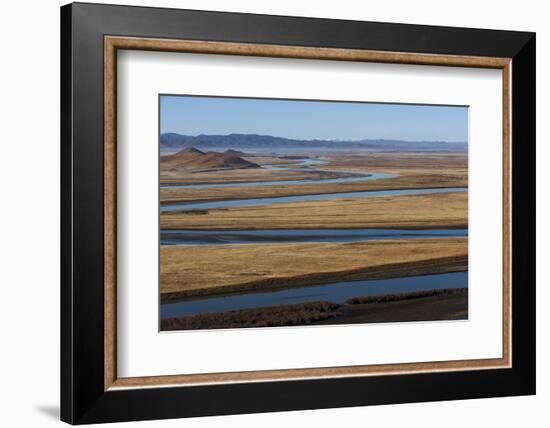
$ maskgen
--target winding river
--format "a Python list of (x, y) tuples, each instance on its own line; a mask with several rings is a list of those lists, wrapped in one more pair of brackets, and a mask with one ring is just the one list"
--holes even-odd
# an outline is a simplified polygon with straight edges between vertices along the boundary
[[(451, 288), (467, 287), (467, 272), (452, 273), (358, 281), (345, 281), (322, 285), (276, 291), (247, 293), (230, 296), (202, 298), (161, 305), (161, 317), (185, 316), (205, 312), (212, 312), (295, 303), (317, 300), (327, 300), (339, 303), (356, 296), (394, 293), (439, 288)], [(426, 237), (468, 236), (468, 229), (389, 229), (371, 228), (369, 229), (297, 229), (279, 230), (275, 229), (255, 230), (161, 230), (160, 239), (161, 245), (199, 245), (300, 243), (313, 242), (352, 242), (370, 240), (401, 239), (410, 239)], [(362, 191), (228, 200), (162, 204), (160, 212), (169, 212), (190, 210), (256, 206), (290, 202), (315, 201), (337, 198), (352, 198), (376, 197), (392, 195), (412, 195), (451, 192), (467, 192), (467, 187), (450, 187), (448, 188), (426, 188)], [(338, 178), (323, 178), (312, 180), (284, 180), (203, 184), (172, 184), (160, 186), (164, 188), (195, 189), (202, 188), (245, 187), (310, 184), (315, 183), (349, 183), (397, 177), (399, 174), (378, 173), (362, 174), (352, 171), (317, 170), (311, 167), (327, 163), (318, 159), (306, 159), (298, 164), (286, 165), (263, 165), (267, 169), (344, 173), (349, 176)]]
[(370, 240), (401, 239), (436, 237), (467, 236), (468, 230), (463, 228), (451, 229), (390, 229), (371, 228), (367, 229), (292, 229), (236, 230), (225, 230), (221, 231), (211, 230), (161, 230), (161, 245), (206, 245), (272, 243), (296, 243), (319, 242), (352, 242)]
[[(207, 209), (237, 207), (243, 207), (265, 205), (280, 203), (324, 200), (338, 198), (357, 198), (396, 195), (411, 195), (454, 192), (463, 192), (468, 190), (464, 187), (448, 187), (446, 188), (422, 188), (406, 189), (384, 190), (376, 190), (334, 193), (273, 197), (241, 199), (203, 202), (177, 203), (164, 204), (160, 207), (162, 212), (167, 212), (197, 209)], [(321, 182), (324, 180), (316, 180)]]
[(399, 176), (398, 174), (376, 172), (367, 174), (358, 173), (354, 171), (330, 170), (322, 170), (310, 169), (311, 166), (322, 165), (327, 165), (326, 161), (315, 159), (306, 159), (297, 164), (271, 164), (263, 165), (262, 168), (271, 170), (304, 172), (304, 171), (328, 173), (343, 173), (349, 176), (336, 178), (288, 180), (276, 180), (248, 182), (233, 182), (200, 184), (185, 184), (171, 183), (162, 185), (161, 188), (184, 189), (196, 189), (209, 188), (232, 187), (251, 187), (266, 186), (289, 185), (325, 183), (348, 183), (366, 181), (387, 178), (393, 178)]

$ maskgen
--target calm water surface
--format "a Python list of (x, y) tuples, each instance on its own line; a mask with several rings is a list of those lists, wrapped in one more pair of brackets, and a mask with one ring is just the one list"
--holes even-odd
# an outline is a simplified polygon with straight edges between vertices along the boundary
[(449, 273), (413, 276), (375, 280), (353, 281), (345, 281), (322, 285), (267, 292), (259, 292), (220, 297), (207, 298), (166, 304), (161, 304), (161, 318), (191, 315), (206, 312), (221, 312), (231, 310), (287, 304), (301, 303), (310, 301), (327, 300), (332, 302), (341, 303), (350, 298), (358, 296), (377, 295), (445, 288), (467, 288), (468, 272)]
[(267, 181), (245, 182), (241, 183), (237, 182), (206, 184), (166, 184), (161, 186), (161, 188), (182, 189), (220, 188), (223, 187), (252, 187), (265, 186), (288, 185), (310, 184), (329, 183), (349, 183), (366, 181), (387, 178), (397, 177), (399, 174), (379, 173), (371, 173), (368, 175), (359, 175), (351, 177), (335, 178), (308, 179), (292, 180), (275, 180)]
[(251, 206), (266, 205), (278, 203), (327, 200), (328, 199), (352, 197), (354, 198), (363, 197), (372, 197), (394, 195), (409, 195), (439, 193), (452, 192), (463, 192), (467, 191), (467, 187), (449, 187), (445, 188), (404, 189), (388, 190), (380, 190), (334, 193), (277, 197), (257, 198), (205, 202), (179, 203), (167, 204), (161, 205), (161, 211), (166, 212), (196, 209), (208, 209), (234, 207)]
[(220, 231), (208, 230), (204, 231), (196, 230), (161, 230), (161, 245), (210, 245), (233, 244), (280, 243), (334, 242), (352, 242), (368, 240), (403, 239), (415, 238), (438, 237), (467, 236), (468, 229), (389, 229), (372, 228), (368, 229), (286, 229), (280, 230), (276, 229), (254, 230), (228, 230)]

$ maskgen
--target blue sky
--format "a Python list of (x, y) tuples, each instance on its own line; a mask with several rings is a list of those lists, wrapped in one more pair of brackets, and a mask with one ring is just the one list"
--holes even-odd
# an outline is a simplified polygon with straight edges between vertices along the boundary
[(467, 141), (468, 129), (468, 107), (389, 104), (338, 102), (329, 101), (299, 101), (245, 98), (207, 97), (162, 95), (160, 101), (160, 133), (172, 132), (188, 135), (211, 134), (224, 135), (234, 133), (257, 134), (299, 139), (334, 139), (347, 140), (370, 139), (392, 139), (416, 141)]

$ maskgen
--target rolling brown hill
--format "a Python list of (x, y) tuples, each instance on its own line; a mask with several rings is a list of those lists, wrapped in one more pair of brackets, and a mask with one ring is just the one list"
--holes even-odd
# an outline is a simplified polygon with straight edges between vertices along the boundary
[(171, 155), (161, 157), (161, 168), (173, 170), (182, 169), (205, 169), (228, 168), (232, 169), (253, 168), (258, 168), (259, 165), (241, 158), (229, 151), (223, 153), (213, 152), (203, 152), (193, 147), (189, 147)]

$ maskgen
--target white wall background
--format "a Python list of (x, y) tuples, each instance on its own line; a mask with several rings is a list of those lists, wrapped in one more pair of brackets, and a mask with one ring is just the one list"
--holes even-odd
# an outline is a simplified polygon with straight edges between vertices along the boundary
[[(6, 427), (40, 427), (58, 425), (59, 387), (59, 68), (59, 7), (63, 2), (55, 0), (5, 2), (0, 6), (1, 56), (0, 79), (1, 137), (0, 176), (2, 203), (0, 211), (0, 348), (0, 419)], [(537, 206), (538, 256), (538, 395), (534, 397), (507, 398), (298, 412), (145, 422), (141, 426), (233, 427), (332, 426), (389, 426), (461, 428), (486, 424), (499, 427), (546, 426), (550, 418), (544, 405), (550, 405), (549, 328), (550, 317), (544, 303), (550, 296), (544, 286), (550, 283), (548, 264), (550, 252), (544, 241), (550, 238), (550, 225), (544, 219), (550, 217), (549, 191), (550, 170), (546, 165), (550, 159), (548, 116), (549, 74), (550, 30), (545, 2), (533, 0), (516, 1), (500, 0), (485, 1), (473, 0), (446, 3), (439, 0), (389, 0), (382, 2), (360, 2), (356, 0), (323, 1), (269, 0), (263, 2), (240, 0), (165, 0), (119, 1), (128, 4), (288, 15), (533, 31), (537, 31), (537, 100), (538, 202)]]

